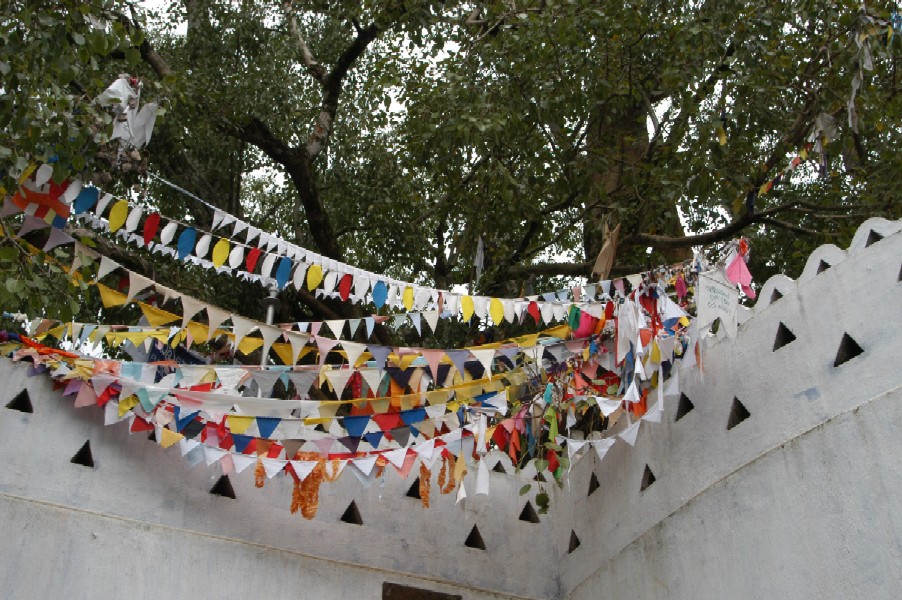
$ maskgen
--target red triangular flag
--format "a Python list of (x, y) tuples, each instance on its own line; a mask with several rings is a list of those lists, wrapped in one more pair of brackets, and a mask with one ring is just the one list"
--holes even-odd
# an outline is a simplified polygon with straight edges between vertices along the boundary
[(371, 418), (379, 425), (383, 432), (387, 432), (401, 425), (401, 418), (399, 413), (395, 412), (388, 413), (376, 414)]
[(159, 227), (160, 219), (160, 213), (155, 212), (147, 216), (144, 225), (143, 234), (143, 238), (145, 246), (148, 246), (155, 236)]
[(258, 260), (262, 252), (258, 247), (253, 247), (249, 252), (246, 258), (246, 269), (248, 273), (252, 273), (256, 266)]
[(339, 284), (338, 289), (340, 297), (344, 301), (348, 300), (353, 282), (353, 276), (350, 274), (345, 274), (342, 278)]
[(137, 417), (133, 419), (130, 429), (130, 433), (134, 433), (146, 431), (153, 431), (155, 428), (153, 424), (146, 422), (143, 418)]
[(533, 301), (529, 303), (527, 310), (528, 314), (532, 317), (537, 325), (540, 323), (541, 315), (538, 307), (537, 302)]

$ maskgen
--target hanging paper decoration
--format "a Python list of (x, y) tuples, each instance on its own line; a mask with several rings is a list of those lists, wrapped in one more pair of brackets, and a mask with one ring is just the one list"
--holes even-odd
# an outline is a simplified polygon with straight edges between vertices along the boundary
[(314, 264), (307, 268), (306, 281), (308, 290), (313, 290), (322, 282), (323, 276), (322, 268), (318, 265)]
[(75, 200), (72, 207), (73, 212), (77, 215), (89, 211), (96, 204), (99, 197), (100, 191), (98, 188), (92, 187), (86, 187), (81, 190)]
[(282, 257), (279, 262), (278, 266), (276, 270), (275, 278), (279, 289), (283, 289), (286, 285), (290, 276), (293, 263), (288, 257)]
[(194, 249), (197, 231), (194, 227), (188, 227), (180, 234), (177, 245), (178, 256), (179, 260), (184, 260), (192, 251)]
[(157, 211), (147, 216), (145, 220), (143, 231), (144, 246), (149, 246), (156, 234), (160, 223), (160, 215)]
[(125, 200), (120, 200), (114, 204), (110, 212), (109, 219), (109, 228), (112, 233), (114, 233), (120, 229), (125, 223), (128, 215), (129, 203)]
[(253, 246), (248, 253), (245, 262), (247, 272), (252, 273), (256, 266), (258, 260), (261, 254), (261, 250)]
[(215, 267), (218, 268), (222, 267), (226, 260), (228, 259), (230, 252), (229, 241), (225, 238), (221, 238), (214, 246), (211, 259)]

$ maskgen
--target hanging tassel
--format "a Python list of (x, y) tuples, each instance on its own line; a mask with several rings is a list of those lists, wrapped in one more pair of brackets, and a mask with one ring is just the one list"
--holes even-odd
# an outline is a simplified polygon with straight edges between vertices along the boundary
[(448, 494), (452, 492), (456, 486), (454, 478), (450, 475), (449, 471), (453, 472), (455, 460), (451, 454), (443, 454), (443, 461), (438, 478), (438, 485), (442, 494)]
[(419, 493), (423, 507), (428, 509), (429, 507), (431, 484), (431, 471), (422, 463), (420, 464), (419, 487)]
[(325, 461), (319, 453), (313, 452), (300, 452), (296, 455), (300, 461), (317, 461), (317, 465), (309, 475), (302, 481), (296, 480), (292, 498), (291, 512), (296, 513), (299, 508), (303, 517), (309, 520), (314, 518), (318, 509), (320, 487), (325, 476)]
[(327, 482), (333, 482), (337, 479), (340, 474), (338, 467), (341, 461), (337, 459), (331, 459), (331, 472), (335, 475), (329, 475), (328, 471), (324, 472), (324, 477)]
[(294, 478), (294, 482), (291, 505), (290, 506), (290, 510), (291, 514), (296, 514), (300, 508), (302, 503), (302, 495), (301, 482), (295, 474)]
[(255, 486), (258, 488), (263, 488), (266, 476), (265, 469), (259, 457), (255, 467)]

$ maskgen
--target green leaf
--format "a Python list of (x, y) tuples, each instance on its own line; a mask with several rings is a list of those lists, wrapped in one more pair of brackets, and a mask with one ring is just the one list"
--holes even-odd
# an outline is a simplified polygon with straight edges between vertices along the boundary
[(541, 492), (535, 496), (535, 500), (536, 504), (539, 508), (538, 513), (541, 514), (546, 514), (549, 508), (550, 503), (550, 499), (549, 495), (545, 492)]
[(531, 484), (527, 484), (523, 486), (522, 486), (519, 491), (519, 495), (522, 496), (526, 494), (531, 488)]
[(141, 55), (139, 50), (137, 48), (129, 47), (124, 52), (126, 60), (128, 65), (132, 67), (140, 63), (141, 59)]

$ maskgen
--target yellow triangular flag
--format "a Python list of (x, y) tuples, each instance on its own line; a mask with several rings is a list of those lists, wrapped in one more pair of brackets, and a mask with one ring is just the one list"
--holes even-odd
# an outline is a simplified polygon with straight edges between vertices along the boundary
[(520, 348), (531, 348), (535, 347), (538, 342), (538, 338), (539, 334), (529, 334), (527, 335), (521, 336), (513, 338), (512, 341), (516, 343)]
[(405, 286), (402, 296), (402, 302), (407, 311), (409, 311), (412, 309), (414, 302), (414, 292), (412, 286)]
[(656, 365), (661, 363), (661, 352), (656, 340), (655, 338), (652, 343), (651, 351), (649, 357), (649, 362)]
[(159, 327), (175, 321), (181, 321), (182, 317), (156, 307), (151, 306), (141, 302), (138, 302), (140, 308), (151, 326), (155, 327)]
[(137, 332), (126, 332), (121, 335), (124, 340), (129, 340), (133, 345), (137, 346), (145, 341), (149, 337), (151, 337), (151, 333), (142, 331)]
[(569, 335), (571, 330), (568, 325), (560, 325), (555, 327), (548, 329), (542, 332), (542, 333), (550, 336), (557, 337), (562, 339), (566, 339)]
[(313, 263), (307, 270), (306, 279), (308, 290), (313, 291), (319, 284), (323, 278), (322, 266)]
[(245, 337), (238, 346), (238, 350), (242, 353), (246, 355), (250, 354), (263, 345), (264, 341), (262, 338)]
[(179, 441), (184, 438), (184, 435), (175, 432), (165, 427), (161, 429), (162, 433), (160, 443), (163, 448), (168, 448), (175, 444)]
[(187, 324), (187, 329), (190, 333), (193, 340), (198, 341), (204, 341), (208, 339), (208, 325), (192, 321)]
[(489, 313), (492, 320), (495, 325), (501, 324), (504, 318), (504, 307), (501, 301), (496, 298), (492, 298), (490, 302), (489, 309)]
[(380, 414), (385, 413), (389, 410), (390, 406), (390, 398), (380, 398), (378, 399), (370, 399), (370, 405), (375, 413)]
[(272, 348), (284, 365), (293, 365), (294, 361), (292, 358), (292, 346), (288, 343), (273, 343)]
[(230, 247), (227, 239), (221, 238), (216, 244), (213, 249), (212, 256), (212, 261), (215, 267), (218, 268), (222, 266), (229, 256), (230, 251)]
[(184, 341), (186, 340), (187, 336), (187, 330), (181, 330), (176, 333), (172, 337), (169, 343), (172, 348), (175, 348)]
[(474, 312), (474, 304), (473, 300), (471, 296), (466, 295), (461, 297), (460, 302), (460, 306), (464, 322), (465, 321), (469, 321), (472, 316)]
[(227, 418), (227, 423), (231, 432), (239, 434), (244, 434), (250, 426), (255, 421), (255, 417), (251, 416), (245, 416), (229, 415)]
[(124, 399), (120, 399), (118, 406), (118, 416), (122, 417), (132, 408), (140, 402), (136, 395), (133, 394)]
[(462, 449), (455, 462), (454, 469), (454, 480), (458, 483), (460, 483), (467, 472), (466, 462), (463, 451)]
[(120, 229), (125, 223), (128, 216), (128, 210), (129, 206), (127, 200), (121, 200), (112, 206), (109, 216), (109, 228), (112, 233), (114, 233)]
[(124, 305), (126, 302), (127, 298), (126, 294), (112, 289), (97, 282), (96, 286), (100, 294), (103, 306), (107, 308)]

